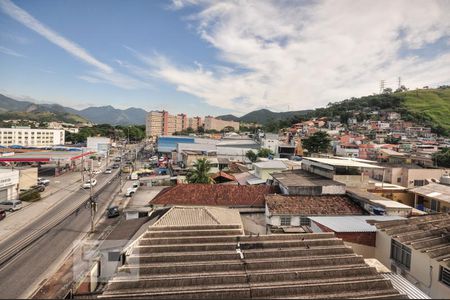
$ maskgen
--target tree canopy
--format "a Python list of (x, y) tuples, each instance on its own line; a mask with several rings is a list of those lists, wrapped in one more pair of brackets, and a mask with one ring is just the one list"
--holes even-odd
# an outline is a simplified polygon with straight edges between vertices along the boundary
[(307, 149), (309, 154), (310, 153), (322, 153), (327, 152), (330, 146), (331, 139), (327, 133), (322, 131), (318, 131), (309, 137), (305, 139), (302, 140), (302, 142), (303, 148)]
[(444, 148), (441, 150), (433, 154), (433, 160), (436, 161), (437, 165), (441, 167), (450, 168), (450, 148)]
[(198, 184), (212, 184), (215, 182), (214, 181), (209, 175), (211, 168), (212, 168), (210, 162), (206, 159), (208, 158), (201, 158), (196, 161), (194, 165), (194, 169), (190, 170), (189, 174), (187, 175), (187, 179), (189, 183)]

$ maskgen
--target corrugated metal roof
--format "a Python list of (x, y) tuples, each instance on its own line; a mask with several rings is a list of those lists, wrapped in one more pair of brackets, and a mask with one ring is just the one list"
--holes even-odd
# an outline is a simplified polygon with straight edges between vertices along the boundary
[(391, 280), (393, 287), (401, 293), (407, 295), (409, 299), (431, 299), (431, 298), (401, 275), (393, 273), (382, 273), (382, 275), (386, 278)]
[(364, 163), (356, 161), (352, 161), (348, 160), (331, 158), (318, 158), (306, 157), (308, 158), (304, 158), (304, 160), (308, 160), (333, 166), (335, 167), (338, 166), (352, 167), (369, 168), (384, 168), (373, 164)]
[(411, 189), (410, 191), (417, 194), (442, 201), (444, 201), (450, 203), (450, 186), (434, 183), (430, 183), (430, 184), (423, 186)]
[(286, 164), (285, 165), (282, 161), (274, 160), (267, 160), (269, 161), (265, 161), (254, 163), (253, 165), (259, 168), (268, 169), (283, 169), (281, 170), (287, 169)]
[(243, 225), (240, 216), (239, 211), (225, 208), (205, 207), (173, 207), (152, 226), (177, 226), (200, 225), (218, 225), (222, 224)]
[(385, 221), (404, 219), (403, 217), (395, 216), (378, 216), (371, 215), (367, 216), (328, 216), (308, 217), (313, 221), (317, 223), (321, 224), (327, 227), (336, 232), (376, 232), (377, 228), (373, 225), (367, 223), (368, 220)]

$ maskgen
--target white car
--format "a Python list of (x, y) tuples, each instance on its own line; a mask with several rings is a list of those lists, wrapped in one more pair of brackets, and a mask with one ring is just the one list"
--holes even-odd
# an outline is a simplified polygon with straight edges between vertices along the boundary
[(50, 180), (42, 178), (38, 178), (37, 182), (38, 184), (48, 186), (50, 184)]
[(125, 194), (126, 197), (130, 197), (137, 191), (137, 187), (131, 187), (129, 188), (128, 188)]
[(101, 171), (99, 170), (94, 170), (91, 172), (95, 175), (97, 175), (101, 173)]
[(82, 188), (86, 189), (87, 188), (91, 188), (91, 186), (94, 187), (97, 183), (96, 179), (91, 179), (93, 180), (87, 180), (82, 186)]
[(107, 174), (111, 174), (112, 173), (112, 169), (110, 168), (106, 168), (108, 169), (105, 169), (104, 173)]

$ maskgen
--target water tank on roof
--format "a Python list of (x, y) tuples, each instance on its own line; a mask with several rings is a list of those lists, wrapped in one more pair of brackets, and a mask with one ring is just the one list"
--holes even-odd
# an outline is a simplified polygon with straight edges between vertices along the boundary
[(446, 175), (441, 176), (440, 181), (441, 184), (450, 185), (450, 176), (448, 174), (444, 174)]

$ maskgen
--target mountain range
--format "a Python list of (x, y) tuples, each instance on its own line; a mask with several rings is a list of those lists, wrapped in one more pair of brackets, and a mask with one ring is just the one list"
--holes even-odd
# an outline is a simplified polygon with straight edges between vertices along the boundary
[(238, 117), (231, 114), (218, 116), (217, 118), (228, 121), (232, 121), (248, 123), (256, 123), (266, 125), (271, 122), (289, 119), (296, 116), (301, 116), (313, 112), (313, 110), (288, 111), (286, 112), (273, 112), (267, 109), (262, 109), (253, 111), (241, 117)]
[(13, 99), (4, 95), (0, 94), (0, 118), (4, 120), (10, 118), (27, 118), (31, 120), (56, 121), (60, 121), (72, 123), (81, 123), (92, 122), (98, 124), (108, 123), (114, 125), (145, 124), (147, 112), (139, 108), (130, 108), (123, 110), (115, 108), (111, 106), (91, 107), (79, 110), (55, 104), (39, 104), (28, 101), (21, 101)]

